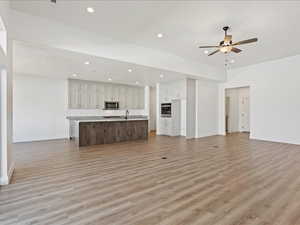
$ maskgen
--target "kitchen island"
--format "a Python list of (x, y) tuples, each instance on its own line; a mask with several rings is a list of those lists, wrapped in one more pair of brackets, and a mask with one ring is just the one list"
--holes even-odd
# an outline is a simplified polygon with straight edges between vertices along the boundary
[(70, 137), (75, 139), (79, 146), (86, 146), (102, 144), (106, 144), (143, 139), (148, 139), (148, 118), (144, 116), (131, 116), (127, 117), (115, 116), (104, 117), (98, 116), (80, 116), (78, 117), (67, 117), (70, 121)]

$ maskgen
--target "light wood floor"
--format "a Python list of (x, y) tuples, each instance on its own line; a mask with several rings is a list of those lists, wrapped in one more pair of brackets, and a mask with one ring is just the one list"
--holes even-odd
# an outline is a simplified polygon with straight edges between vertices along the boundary
[(84, 148), (80, 150), (71, 142), (62, 140), (15, 145), (17, 166), (13, 179), (13, 184), (0, 188), (0, 225), (14, 224), (67, 225), (89, 224), (106, 225), (278, 225), (300, 225), (300, 146), (259, 141), (249, 141), (246, 134), (236, 134), (225, 137), (217, 136), (193, 140), (186, 140), (182, 138), (159, 137), (151, 136), (148, 141), (143, 141)]

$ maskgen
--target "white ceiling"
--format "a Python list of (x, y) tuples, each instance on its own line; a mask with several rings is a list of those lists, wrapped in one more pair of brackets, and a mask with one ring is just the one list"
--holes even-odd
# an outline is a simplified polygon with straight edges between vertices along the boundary
[[(61, 79), (66, 79), (68, 78), (120, 83), (145, 86), (146, 85), (153, 86), (157, 83), (162, 82), (166, 82), (186, 78), (185, 75), (163, 70), (138, 65), (99, 57), (92, 57), (88, 55), (71, 52), (64, 50), (28, 44), (27, 43), (15, 42), (13, 50), (13, 66), (14, 74), (19, 75), (32, 75), (49, 77)], [(84, 64), (87, 61), (91, 63), (88, 65)], [(132, 69), (132, 73), (128, 72), (128, 69)], [(78, 75), (75, 78), (73, 75), (74, 73)], [(159, 77), (163, 73), (163, 78)], [(112, 81), (107, 80), (111, 77)]]
[[(101, 36), (105, 36), (120, 41), (129, 42), (136, 45), (167, 52), (189, 59), (217, 67), (223, 67), (225, 57), (221, 54), (208, 57), (196, 46), (203, 45), (215, 45), (223, 38), (222, 26), (227, 25), (231, 26), (234, 41), (256, 37), (260, 40), (256, 44), (240, 46), (243, 52), (238, 55), (232, 53), (229, 57), (235, 59), (234, 68), (262, 62), (268, 60), (299, 54), (300, 50), (300, 45), (297, 44), (300, 38), (300, 29), (298, 29), (300, 17), (300, 1), (294, 1), (85, 1), (57, 0), (57, 4), (50, 3), (50, 0), (25, 0), (12, 0), (12, 7), (17, 10), (31, 14), (55, 20), (68, 25), (76, 26)], [(97, 11), (93, 14), (88, 14), (85, 9), (90, 6)], [(156, 33), (163, 33), (164, 37), (160, 39), (156, 38)]]

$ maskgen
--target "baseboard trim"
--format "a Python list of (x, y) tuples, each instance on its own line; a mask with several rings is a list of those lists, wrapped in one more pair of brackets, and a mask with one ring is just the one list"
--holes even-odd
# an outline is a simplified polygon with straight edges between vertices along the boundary
[(295, 142), (287, 140), (282, 140), (270, 138), (261, 138), (250, 135), (250, 139), (253, 140), (264, 141), (276, 143), (288, 144), (293, 145), (300, 145), (300, 143), (299, 142)]
[(9, 181), (8, 176), (2, 176), (4, 177), (0, 177), (0, 186), (8, 185), (9, 183)]
[(199, 136), (199, 135), (195, 137), (196, 139), (201, 138), (209, 137), (214, 136), (226, 136), (221, 134), (216, 133), (212, 133), (210, 134), (204, 134)]
[(14, 141), (13, 144), (24, 143), (39, 142), (45, 141), (49, 141), (62, 140), (69, 139), (69, 137), (56, 137), (54, 138), (50, 138), (40, 139), (26, 140)]
[(12, 162), (12, 164), (8, 172), (8, 181), (10, 184), (11, 180), (11, 179), (15, 170), (15, 162)]
[(1, 177), (0, 178), (0, 186), (8, 185), (10, 182), (14, 172), (15, 168), (15, 164), (14, 161), (9, 169), (8, 174), (8, 175)]

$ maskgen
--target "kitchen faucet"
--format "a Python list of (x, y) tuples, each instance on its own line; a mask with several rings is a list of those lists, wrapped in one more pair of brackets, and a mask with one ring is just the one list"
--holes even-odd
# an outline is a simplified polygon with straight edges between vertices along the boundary
[(125, 113), (125, 119), (128, 119), (129, 115), (129, 110), (127, 109)]

